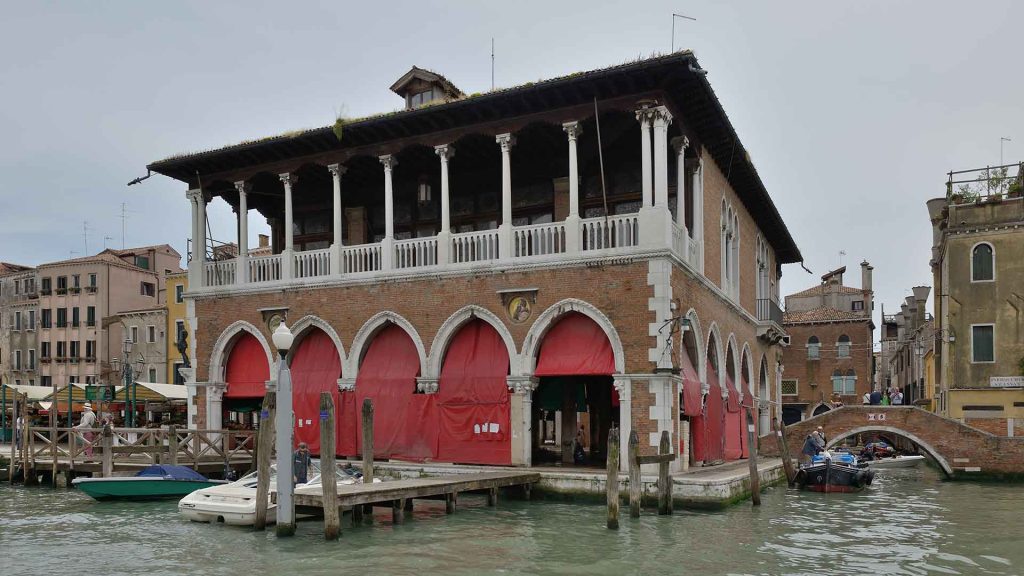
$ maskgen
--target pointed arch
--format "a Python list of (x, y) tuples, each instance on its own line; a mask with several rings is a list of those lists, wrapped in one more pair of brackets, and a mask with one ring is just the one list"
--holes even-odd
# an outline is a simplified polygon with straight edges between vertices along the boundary
[(755, 396), (754, 392), (755, 388), (755, 379), (753, 370), (751, 350), (748, 342), (744, 342), (740, 354), (740, 380), (747, 382), (747, 388), (741, 390), (744, 396)]
[[(720, 374), (725, 363), (723, 353), (723, 345), (720, 332), (717, 323), (713, 321), (709, 327), (705, 346), (704, 363), (705, 367), (710, 362), (715, 369)], [(707, 375), (705, 371), (703, 380), (705, 392), (708, 388)]]
[(732, 377), (734, 386), (736, 390), (740, 390), (739, 380), (741, 375), (739, 368), (739, 347), (734, 333), (730, 333), (728, 337), (725, 355), (726, 369), (727, 373)]
[(425, 378), (438, 378), (444, 361), (444, 357), (452, 340), (463, 326), (474, 319), (479, 319), (491, 325), (499, 335), (507, 348), (510, 362), (510, 375), (520, 375), (520, 360), (513, 337), (504, 323), (496, 314), (478, 305), (468, 305), (455, 312), (441, 325), (433, 339), (424, 374)]
[(696, 369), (701, 382), (706, 382), (705, 364), (706, 350), (706, 343), (699, 318), (695, 309), (691, 308), (687, 311), (685, 316), (690, 322), (690, 330), (684, 334), (680, 344), (684, 345), (692, 339), (695, 354), (690, 358)]
[(415, 346), (419, 357), (421, 369), (426, 366), (427, 358), (423, 341), (414, 326), (402, 316), (392, 311), (381, 311), (374, 315), (363, 324), (356, 334), (346, 363), (342, 369), (347, 378), (355, 378), (358, 373), (359, 366), (374, 336), (382, 329), (391, 324), (397, 325), (407, 333)]
[(525, 338), (523, 344), (520, 365), (523, 374), (532, 374), (536, 365), (537, 357), (544, 336), (557, 322), (561, 317), (570, 312), (577, 312), (591, 319), (603, 330), (611, 345), (616, 373), (625, 373), (624, 352), (622, 342), (611, 320), (596, 307), (582, 300), (568, 298), (552, 305), (543, 312), (532, 325)]
[(291, 330), (295, 337), (293, 344), (293, 349), (297, 349), (303, 338), (310, 334), (312, 328), (317, 328), (323, 331), (331, 340), (334, 344), (339, 358), (341, 362), (342, 368), (346, 366), (347, 358), (342, 341), (332, 326), (324, 320), (314, 315), (306, 315), (298, 320), (291, 326)]
[(221, 332), (213, 347), (208, 367), (207, 382), (225, 383), (225, 373), (227, 362), (234, 344), (238, 341), (238, 337), (244, 333), (253, 336), (259, 342), (265, 353), (271, 374), (276, 373), (276, 361), (269, 344), (262, 332), (254, 325), (246, 321), (238, 320), (231, 324)]

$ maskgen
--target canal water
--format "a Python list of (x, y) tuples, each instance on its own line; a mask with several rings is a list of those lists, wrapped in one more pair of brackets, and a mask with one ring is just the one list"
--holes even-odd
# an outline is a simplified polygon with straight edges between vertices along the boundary
[(390, 510), (379, 509), (371, 524), (350, 528), (346, 517), (342, 539), (328, 544), (318, 521), (300, 521), (296, 538), (284, 539), (246, 529), (190, 523), (178, 517), (175, 503), (98, 503), (73, 490), (0, 486), (0, 574), (145, 574), (155, 576), (284, 574), (298, 576), (358, 574), (428, 575), (537, 574), (621, 575), (636, 574), (1013, 574), (1024, 572), (1024, 503), (1021, 486), (943, 482), (933, 470), (883, 471), (864, 493), (852, 495), (798, 493), (779, 486), (766, 492), (758, 510), (746, 502), (718, 512), (677, 511), (672, 517), (660, 517), (648, 510), (638, 521), (623, 517), (618, 532), (605, 529), (605, 509), (599, 505), (503, 499), (495, 510), (486, 506), (483, 497), (462, 496), (456, 515), (445, 516), (442, 504), (420, 506), (404, 524), (391, 526)]

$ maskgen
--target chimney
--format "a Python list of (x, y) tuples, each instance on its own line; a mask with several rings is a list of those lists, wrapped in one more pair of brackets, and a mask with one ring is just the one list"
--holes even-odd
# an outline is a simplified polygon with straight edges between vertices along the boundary
[(916, 320), (916, 302), (912, 296), (907, 296), (905, 299), (905, 303), (901, 308), (904, 312), (907, 327), (909, 330), (913, 330), (917, 327)]
[(868, 291), (872, 291), (872, 272), (873, 268), (865, 259), (860, 265), (862, 270), (862, 290)]
[(925, 321), (925, 312), (927, 299), (930, 292), (930, 287), (926, 286), (916, 286), (912, 288), (916, 307), (917, 325), (922, 326)]
[(907, 309), (906, 311), (907, 306), (905, 304), (901, 306), (902, 311), (896, 315), (897, 331), (897, 341), (900, 342), (904, 339), (906, 319)]
[(265, 234), (258, 234), (258, 248), (265, 248), (269, 246), (269, 235)]

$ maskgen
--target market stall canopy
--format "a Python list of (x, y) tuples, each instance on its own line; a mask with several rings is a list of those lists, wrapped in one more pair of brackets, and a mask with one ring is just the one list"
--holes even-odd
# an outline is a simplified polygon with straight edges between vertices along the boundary
[(48, 387), (27, 385), (8, 384), (0, 387), (0, 397), (6, 402), (12, 402), (16, 392), (20, 395), (27, 395), (29, 401), (37, 401), (48, 397), (52, 393), (52, 388)]
[[(71, 385), (71, 397), (73, 403), (79, 403), (92, 402), (86, 396), (86, 386), (76, 383)], [(66, 403), (68, 396), (68, 386), (64, 386), (55, 392), (49, 393), (39, 400), (53, 401), (55, 398)], [(48, 387), (44, 389), (50, 390)]]
[[(152, 383), (137, 381), (135, 384), (135, 398), (137, 402), (152, 401), (156, 401), (160, 402), (176, 400), (187, 400), (187, 388), (183, 385), (176, 385), (157, 383)], [(124, 394), (125, 386), (117, 386), (114, 401), (121, 402), (126, 401), (126, 395)], [(131, 390), (129, 387), (129, 392), (127, 400), (131, 399)]]

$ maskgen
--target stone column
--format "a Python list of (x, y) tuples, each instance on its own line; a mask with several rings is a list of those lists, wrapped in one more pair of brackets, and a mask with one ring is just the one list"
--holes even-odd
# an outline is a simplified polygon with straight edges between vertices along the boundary
[(246, 284), (248, 281), (248, 274), (249, 270), (248, 261), (248, 216), (247, 195), (251, 186), (244, 181), (239, 181), (234, 184), (239, 195), (238, 216), (238, 255), (236, 261), (236, 271), (235, 280), (236, 284)]
[(417, 377), (416, 380), (418, 392), (424, 394), (436, 394), (439, 389), (439, 378), (421, 377)]
[(437, 262), (441, 265), (449, 264), (450, 240), (451, 236), (450, 213), (450, 193), (449, 170), (449, 162), (455, 153), (455, 149), (449, 144), (435, 146), (435, 152), (440, 157), (441, 171), (441, 226), (437, 240)]
[(641, 208), (646, 208), (652, 206), (652, 164), (651, 139), (651, 113), (649, 109), (636, 110), (636, 117), (641, 125), (642, 181), (642, 204)]
[(699, 251), (698, 262), (694, 263), (697, 267), (699, 271), (703, 272), (704, 268), (704, 247), (705, 243), (704, 239), (703, 182), (703, 159), (698, 159), (697, 166), (692, 175), (693, 214), (693, 231), (691, 231), (691, 237), (699, 242)]
[(293, 277), (294, 263), (294, 221), (292, 195), (292, 187), (296, 180), (295, 176), (290, 173), (282, 173), (279, 177), (284, 186), (285, 200), (285, 215), (283, 224), (285, 228), (285, 245), (281, 255), (282, 261), (281, 272), (283, 280), (289, 280)]
[(667, 130), (673, 119), (671, 114), (666, 107), (660, 106), (653, 109), (652, 118), (654, 137), (654, 205), (664, 207), (667, 211), (668, 205), (668, 153)]
[(187, 404), (186, 402), (187, 414), (186, 427), (192, 429), (197, 428), (197, 407), (195, 404), (196, 391), (195, 368), (180, 366), (177, 370), (182, 377), (187, 390)]
[[(213, 430), (219, 430), (223, 429), (223, 396), (226, 389), (226, 383), (208, 382), (206, 386), (207, 420), (208, 429)], [(210, 442), (215, 445), (220, 445), (221, 449), (225, 448), (221, 442), (222, 438), (219, 434), (214, 434), (210, 433), (209, 438)]]
[(397, 161), (393, 155), (383, 155), (378, 158), (384, 167), (385, 183), (385, 236), (381, 243), (381, 261), (382, 269), (387, 270), (392, 268), (394, 245), (394, 212), (393, 189), (393, 169), (397, 165)]
[(511, 259), (513, 242), (512, 219), (512, 189), (510, 167), (510, 152), (516, 141), (514, 136), (510, 132), (496, 136), (496, 142), (501, 146), (502, 158), (502, 221), (499, 227), (499, 255), (501, 259)]
[(579, 178), (577, 144), (578, 137), (583, 131), (578, 121), (563, 123), (563, 128), (567, 134), (569, 147), (569, 213), (565, 221), (565, 231), (566, 253), (572, 254), (580, 252), (581, 236), (579, 206)]
[(335, 163), (327, 166), (328, 169), (332, 176), (333, 184), (333, 218), (332, 222), (333, 232), (333, 240), (331, 258), (331, 273), (337, 275), (343, 272), (342, 259), (343, 235), (343, 215), (341, 201), (341, 177), (348, 170), (345, 166)]
[(192, 243), (192, 256), (188, 266), (189, 285), (191, 289), (201, 288), (203, 284), (202, 280), (204, 272), (203, 267), (205, 259), (205, 252), (201, 250), (200, 237), (200, 210), (199, 206), (202, 201), (202, 191), (197, 189), (187, 190), (186, 196), (191, 203), (192, 223), (191, 237)]
[(614, 375), (613, 385), (619, 396), (620, 404), (620, 471), (628, 473), (628, 441), (632, 428), (631, 393), (631, 380), (623, 375)]
[(676, 150), (677, 158), (677, 173), (676, 224), (684, 230), (687, 230), (685, 215), (685, 181), (686, 177), (685, 160), (685, 152), (689, 145), (688, 137), (684, 136), (673, 141)]
[(513, 465), (522, 466), (532, 466), (533, 423), (532, 418), (532, 393), (536, 390), (539, 381), (535, 378), (527, 376), (508, 376), (507, 381), (509, 390), (512, 395), (510, 406), (511, 418), (511, 461)]

